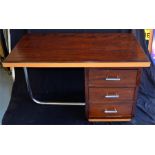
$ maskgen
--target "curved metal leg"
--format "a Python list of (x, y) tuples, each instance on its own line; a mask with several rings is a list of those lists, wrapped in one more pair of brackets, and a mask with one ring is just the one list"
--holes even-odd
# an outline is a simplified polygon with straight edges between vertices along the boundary
[(24, 73), (27, 86), (28, 92), (31, 98), (34, 102), (38, 104), (49, 105), (81, 105), (79, 106), (84, 105), (86, 104), (84, 102), (78, 103), (74, 102), (76, 103), (72, 102), (68, 102), (70, 103), (64, 102), (52, 102), (40, 101), (34, 98), (30, 84), (28, 74), (27, 68), (25, 66), (24, 71)]

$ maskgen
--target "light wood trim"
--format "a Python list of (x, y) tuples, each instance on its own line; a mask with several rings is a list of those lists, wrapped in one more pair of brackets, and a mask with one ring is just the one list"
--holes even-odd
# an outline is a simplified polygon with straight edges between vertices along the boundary
[(123, 119), (124, 118), (120, 119), (122, 118), (118, 119), (88, 119), (90, 123), (91, 122), (118, 122), (131, 121), (131, 118), (127, 118)]
[(47, 62), (43, 63), (34, 63), (30, 62), (29, 64), (29, 62), (15, 63), (7, 62), (3, 62), (3, 67), (30, 67), (41, 68), (48, 67), (46, 68), (50, 67), (48, 68), (57, 67), (72, 67), (70, 68), (74, 67), (75, 68), (82, 67), (86, 68), (91, 67), (98, 67), (96, 68), (102, 67), (106, 68), (107, 67), (148, 67), (150, 66), (150, 62), (116, 62), (112, 63), (114, 62), (110, 62), (94, 63), (92, 62), (88, 63), (90, 62), (82, 63), (83, 62), (79, 63), (45, 63)]

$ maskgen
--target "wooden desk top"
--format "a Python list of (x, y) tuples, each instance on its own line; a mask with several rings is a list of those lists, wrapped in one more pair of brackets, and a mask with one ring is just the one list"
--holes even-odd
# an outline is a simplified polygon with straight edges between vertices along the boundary
[(151, 65), (143, 50), (139, 44), (136, 39), (132, 34), (122, 33), (50, 33), (48, 34), (28, 34), (23, 37), (18, 43), (11, 53), (6, 59), (3, 63), (3, 67), (147, 67)]

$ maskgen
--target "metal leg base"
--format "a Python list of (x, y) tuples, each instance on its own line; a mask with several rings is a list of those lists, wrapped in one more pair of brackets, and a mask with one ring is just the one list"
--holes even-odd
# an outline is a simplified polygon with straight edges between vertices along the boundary
[(77, 103), (78, 102), (73, 103), (75, 102), (68, 102), (70, 103), (64, 102), (51, 102), (41, 101), (34, 98), (32, 90), (30, 84), (28, 74), (27, 68), (25, 66), (24, 71), (24, 72), (27, 88), (28, 92), (31, 98), (35, 103), (45, 105), (74, 105), (78, 106), (76, 105), (81, 106), (85, 105), (85, 102)]

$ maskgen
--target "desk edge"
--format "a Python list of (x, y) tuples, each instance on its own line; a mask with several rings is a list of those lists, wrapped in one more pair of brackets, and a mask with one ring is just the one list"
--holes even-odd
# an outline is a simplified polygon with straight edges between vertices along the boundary
[(104, 62), (100, 63), (100, 62), (98, 63), (94, 62), (94, 63), (92, 62), (88, 63), (90, 62), (82, 63), (84, 62), (78, 63), (49, 63), (43, 62), (39, 63), (26, 62), (17, 63), (15, 62), (3, 62), (3, 67), (24, 67), (45, 68), (53, 68), (57, 67), (64, 68), (90, 68), (88, 67), (102, 68), (115, 67), (113, 68), (120, 67), (148, 67), (150, 66), (150, 62)]

